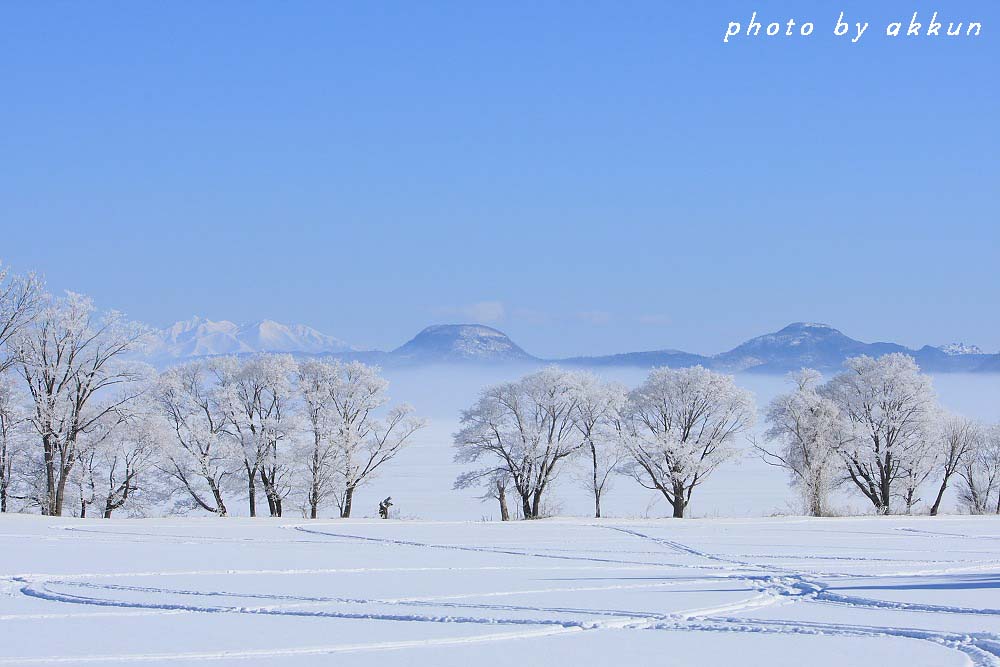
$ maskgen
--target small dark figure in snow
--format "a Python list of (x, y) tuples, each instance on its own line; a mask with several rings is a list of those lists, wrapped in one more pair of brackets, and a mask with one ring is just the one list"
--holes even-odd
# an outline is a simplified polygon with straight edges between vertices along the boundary
[(380, 518), (385, 519), (389, 519), (389, 508), (393, 505), (391, 497), (388, 497), (379, 503), (379, 514)]

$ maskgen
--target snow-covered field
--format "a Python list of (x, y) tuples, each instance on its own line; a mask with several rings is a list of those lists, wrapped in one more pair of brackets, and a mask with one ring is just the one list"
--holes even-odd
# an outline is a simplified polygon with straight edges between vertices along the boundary
[(1000, 519), (960, 517), (923, 518), (632, 520), (560, 519), (521, 523), (208, 519), (78, 520), (6, 515), (0, 519), (0, 665), (68, 664), (217, 665), (528, 665), (651, 664), (840, 666), (856, 664), (921, 666), (1000, 665)]

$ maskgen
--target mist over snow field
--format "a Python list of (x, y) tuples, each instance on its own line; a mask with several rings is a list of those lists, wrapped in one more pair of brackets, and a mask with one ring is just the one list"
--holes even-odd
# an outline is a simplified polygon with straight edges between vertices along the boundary
[(1000, 520), (979, 517), (807, 519), (795, 518), (650, 520), (550, 519), (517, 523), (189, 518), (91, 521), (17, 515), (0, 520), (2, 594), (0, 600), (0, 665), (349, 665), (670, 664), (838, 667), (859, 664), (923, 666), (1000, 665)]

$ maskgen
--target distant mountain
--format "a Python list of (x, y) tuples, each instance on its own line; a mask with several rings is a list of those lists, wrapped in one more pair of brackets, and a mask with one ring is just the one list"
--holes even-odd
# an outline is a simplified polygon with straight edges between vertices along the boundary
[[(991, 359), (1000, 356), (970, 351), (958, 353), (944, 350), (940, 347), (925, 346), (917, 350), (907, 350), (907, 353), (913, 356), (922, 369), (928, 372), (991, 372), (991, 364), (996, 364)], [(1000, 363), (993, 370), (1000, 370)], [(977, 349), (973, 346), (966, 346)]]
[(517, 345), (505, 333), (484, 325), (466, 324), (432, 325), (424, 329), (408, 342), (389, 353), (391, 360), (398, 363), (480, 362), (485, 363), (494, 363), (515, 361), (528, 362), (537, 360)]
[(277, 352), (353, 359), (384, 366), (408, 366), (424, 364), (533, 364), (554, 363), (583, 367), (686, 367), (699, 365), (727, 372), (783, 373), (808, 366), (828, 373), (840, 370), (846, 358), (863, 354), (875, 357), (894, 352), (909, 354), (927, 372), (1000, 372), (1000, 354), (985, 354), (978, 346), (960, 343), (911, 349), (892, 342), (867, 343), (852, 338), (826, 324), (803, 322), (793, 323), (775, 332), (755, 337), (726, 352), (707, 356), (670, 349), (624, 353), (604, 356), (540, 359), (528, 353), (498, 329), (478, 324), (448, 324), (427, 327), (406, 343), (391, 351), (359, 350), (339, 339), (303, 325), (288, 325), (266, 320), (247, 325), (193, 318), (158, 332), (148, 356), (153, 363), (163, 365), (185, 359), (217, 355)]
[(903, 346), (891, 343), (864, 343), (851, 338), (829, 325), (817, 323), (798, 322), (789, 325), (779, 331), (753, 338), (727, 352), (715, 356), (713, 360), (716, 367), (732, 371), (753, 370), (757, 372), (785, 372), (805, 367), (821, 369), (839, 368), (847, 357), (864, 354), (878, 356), (894, 352), (910, 352)]
[(753, 338), (728, 351), (709, 357), (672, 350), (627, 353), (606, 356), (563, 359), (559, 363), (593, 366), (626, 366), (649, 367), (664, 365), (674, 367), (700, 365), (727, 372), (784, 373), (806, 367), (828, 372), (835, 372), (842, 369), (844, 360), (852, 356), (865, 355), (876, 357), (895, 352), (911, 355), (926, 372), (1000, 372), (1000, 355), (986, 355), (976, 346), (960, 344), (937, 347), (925, 346), (917, 351), (895, 343), (884, 342), (866, 343), (852, 338), (827, 324), (804, 322), (796, 322), (778, 331)]
[(347, 352), (353, 348), (345, 342), (304, 325), (287, 325), (269, 320), (265, 320), (246, 325), (238, 325), (229, 321), (214, 321), (196, 317), (189, 320), (179, 322), (154, 334), (154, 340), (148, 353), (154, 360), (168, 360), (207, 356), (264, 352), (318, 354)]

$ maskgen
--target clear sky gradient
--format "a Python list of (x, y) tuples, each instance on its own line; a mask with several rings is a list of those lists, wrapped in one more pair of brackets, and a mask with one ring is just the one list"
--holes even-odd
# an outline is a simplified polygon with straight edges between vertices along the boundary
[[(959, 339), (1000, 350), (1000, 129), (1000, 2), (777, 2), (533, 2), (7, 2), (0, 5), (0, 259), (45, 274), (52, 289), (74, 289), (157, 326), (196, 315), (242, 322), (264, 318), (306, 323), (361, 346), (395, 347), (428, 323), (480, 320), (501, 328), (535, 355), (587, 354), (670, 347), (712, 353), (795, 320), (825, 321), (860, 339), (937, 344)], [(943, 20), (983, 22), (979, 39), (884, 38), (885, 23), (938, 10)], [(729, 20), (746, 22), (755, 9), (763, 21), (815, 21), (813, 37), (721, 40)], [(858, 45), (831, 35), (839, 11), (873, 25)]]

